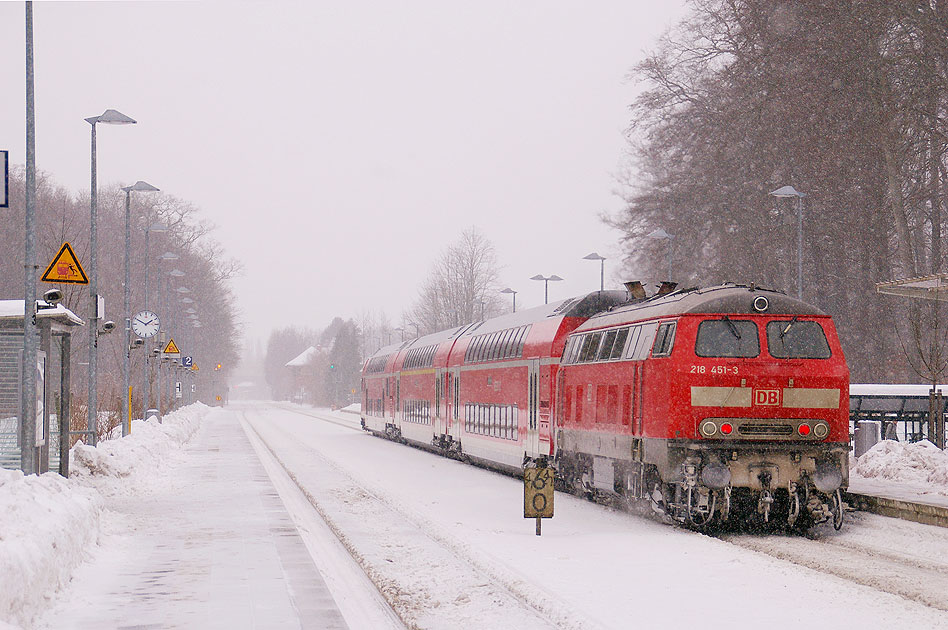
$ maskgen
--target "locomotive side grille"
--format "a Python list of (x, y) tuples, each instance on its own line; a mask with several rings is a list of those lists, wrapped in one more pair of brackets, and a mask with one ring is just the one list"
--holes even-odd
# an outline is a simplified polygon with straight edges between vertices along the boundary
[(738, 431), (741, 435), (751, 437), (783, 437), (793, 435), (794, 429), (792, 426), (783, 424), (767, 424), (750, 423), (738, 425)]

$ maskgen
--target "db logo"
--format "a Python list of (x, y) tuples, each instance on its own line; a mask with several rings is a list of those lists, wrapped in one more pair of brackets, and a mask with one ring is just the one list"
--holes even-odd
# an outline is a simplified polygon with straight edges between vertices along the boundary
[(754, 405), (775, 406), (780, 404), (780, 389), (758, 389), (754, 391)]

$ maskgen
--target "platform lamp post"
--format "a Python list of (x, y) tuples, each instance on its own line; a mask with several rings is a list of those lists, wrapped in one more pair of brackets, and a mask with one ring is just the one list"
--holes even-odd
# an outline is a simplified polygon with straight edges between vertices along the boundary
[(125, 329), (123, 360), (123, 377), (124, 381), (123, 398), (122, 433), (123, 437), (127, 435), (130, 429), (131, 413), (130, 361), (131, 343), (130, 280), (130, 244), (131, 240), (130, 225), (130, 195), (132, 191), (145, 192), (157, 192), (159, 189), (139, 179), (135, 184), (121, 189), (126, 193), (125, 206), (125, 242), (124, 279), (124, 307)]
[(802, 212), (803, 210), (803, 198), (807, 194), (797, 191), (790, 185), (782, 187), (770, 192), (769, 195), (781, 198), (796, 198), (797, 214), (797, 230), (798, 234), (797, 255), (797, 271), (798, 299), (802, 299), (802, 254), (803, 232)]
[[(171, 315), (169, 333), (169, 337), (173, 339), (178, 332), (177, 323), (177, 317), (178, 309), (173, 306), (168, 309)], [(172, 279), (179, 279), (187, 274), (183, 271), (178, 269), (173, 269), (167, 273)], [(169, 378), (169, 382), (167, 388), (167, 393), (172, 402), (170, 406), (173, 410), (175, 406), (175, 399), (171, 397), (172, 391)], [(179, 348), (182, 341), (180, 338), (177, 343)], [(169, 372), (173, 373), (173, 369)]]
[(565, 280), (555, 274), (548, 277), (543, 276), (539, 274), (530, 278), (532, 280), (544, 281), (545, 285), (544, 304), (548, 304), (548, 285), (549, 281), (560, 281)]
[(90, 204), (91, 213), (90, 230), (89, 287), (90, 291), (89, 354), (88, 413), (88, 426), (90, 445), (96, 445), (97, 394), (97, 357), (98, 317), (97, 262), (97, 172), (96, 149), (96, 127), (98, 123), (119, 125), (136, 124), (135, 120), (113, 109), (107, 109), (103, 114), (85, 119), (91, 126), (91, 181)]
[(160, 346), (167, 341), (162, 338), (161, 331), (167, 333), (169, 329), (170, 317), (166, 317), (163, 305), (163, 297), (165, 292), (163, 291), (164, 275), (161, 271), (160, 263), (164, 261), (171, 261), (176, 260), (180, 257), (173, 252), (167, 251), (159, 259), (158, 307), (158, 312), (159, 320), (164, 319), (161, 325), (161, 330), (159, 333), (159, 347), (153, 350), (156, 357), (157, 373), (156, 393), (157, 402), (156, 406), (159, 423), (162, 423), (162, 410), (161, 399), (163, 394), (162, 385), (162, 363), (163, 357)]
[(671, 240), (675, 237), (663, 229), (659, 228), (648, 234), (648, 238), (659, 240), (666, 240), (666, 256), (668, 271), (668, 275), (667, 279), (671, 282), (672, 274)]
[(513, 306), (513, 313), (517, 312), (516, 311), (516, 297), (517, 291), (514, 290), (508, 287), (500, 291), (501, 293), (508, 294), (512, 294)]
[(597, 252), (593, 252), (583, 257), (583, 259), (588, 260), (596, 260), (600, 261), (601, 265), (601, 277), (600, 292), (604, 291), (604, 260), (607, 258), (600, 256)]
[[(144, 273), (144, 309), (148, 311), (149, 281), (149, 276), (148, 272), (150, 265), (149, 236), (153, 232), (159, 233), (168, 231), (168, 227), (160, 223), (153, 223), (145, 228)], [(149, 409), (150, 397), (150, 388), (148, 374), (148, 364), (150, 350), (148, 341), (146, 338), (144, 347), (143, 370), (143, 386), (142, 390), (143, 400), (143, 419), (147, 419), (147, 410)]]

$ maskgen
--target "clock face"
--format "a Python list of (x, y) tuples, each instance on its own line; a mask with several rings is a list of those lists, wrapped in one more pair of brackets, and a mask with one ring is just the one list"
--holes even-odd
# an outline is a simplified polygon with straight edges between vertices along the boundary
[(133, 317), (132, 322), (132, 328), (136, 335), (143, 338), (150, 338), (158, 334), (160, 324), (158, 316), (154, 313), (149, 311), (142, 311)]

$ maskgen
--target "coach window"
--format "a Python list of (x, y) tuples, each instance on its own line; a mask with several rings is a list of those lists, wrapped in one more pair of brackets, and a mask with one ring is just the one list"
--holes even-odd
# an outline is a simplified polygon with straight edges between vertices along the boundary
[(672, 350), (674, 341), (676, 326), (674, 322), (661, 323), (658, 329), (654, 349), (653, 347), (652, 357), (658, 357), (669, 356)]
[(605, 332), (598, 355), (598, 361), (605, 361), (610, 359), (612, 354), (612, 349), (615, 344), (618, 331), (616, 330), (612, 330)]
[(475, 357), (475, 361), (483, 361), (485, 357), (487, 346), (487, 336), (486, 335), (478, 337), (478, 340)]
[(501, 331), (496, 334), (494, 342), (494, 348), (492, 354), (492, 359), (499, 359), (503, 358), (503, 342), (504, 336), (507, 331)]
[(758, 329), (754, 322), (747, 320), (735, 320), (726, 317), (719, 319), (702, 321), (699, 325), (696, 339), (695, 352), (697, 356), (706, 357), (739, 358), (757, 357), (760, 353)]
[(792, 358), (825, 359), (830, 358), (831, 352), (823, 329), (817, 321), (799, 321), (795, 319), (789, 320), (768, 322), (766, 327), (768, 348), (771, 355), (776, 358)]
[(521, 328), (517, 338), (517, 355), (515, 356), (521, 357), (524, 351), (525, 343), (530, 327), (529, 325), (521, 327)]
[(515, 339), (517, 331), (516, 329), (509, 329), (506, 333), (504, 339), (504, 349), (503, 356), (506, 358), (510, 358), (516, 355)]

